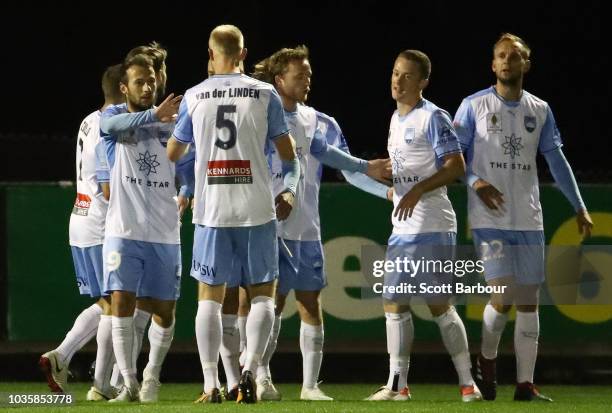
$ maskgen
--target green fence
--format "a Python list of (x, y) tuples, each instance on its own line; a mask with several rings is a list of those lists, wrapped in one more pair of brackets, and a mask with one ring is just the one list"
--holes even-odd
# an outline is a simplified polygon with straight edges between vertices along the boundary
[[(7, 296), (7, 319), (8, 339), (12, 341), (49, 341), (61, 339), (77, 315), (92, 300), (78, 295), (68, 243), (68, 221), (74, 198), (74, 187), (51, 185), (9, 185), (0, 187), (4, 194), (6, 218)], [(361, 246), (367, 244), (385, 244), (390, 232), (390, 203), (363, 193), (345, 184), (323, 184), (320, 205), (329, 286), (323, 293), (326, 327), (326, 341), (330, 343), (351, 340), (384, 341), (385, 333), (380, 298), (361, 298), (359, 286), (363, 283), (360, 267)], [(544, 338), (561, 344), (601, 346), (609, 347), (612, 342), (612, 306), (543, 306), (541, 312)], [(541, 190), (547, 243), (558, 245), (576, 245), (580, 243), (571, 207), (558, 190), (545, 185)], [(194, 334), (194, 320), (197, 308), (196, 282), (189, 276), (193, 227), (188, 216), (182, 228), (183, 262), (182, 294), (178, 304), (176, 339), (192, 341)], [(590, 243), (612, 244), (612, 186), (583, 186), (581, 190), (595, 223), (594, 236)], [(449, 187), (449, 194), (456, 210), (459, 225), (458, 243), (471, 244), (466, 219), (466, 192), (464, 186)], [(484, 300), (473, 298), (464, 306), (457, 308), (465, 319), (469, 337), (480, 337), (481, 317)], [(430, 322), (427, 309), (415, 308), (416, 323), (419, 339), (439, 340), (438, 326)], [(282, 333), (283, 337), (298, 337), (299, 322), (294, 301), (288, 299)], [(599, 275), (611, 282), (612, 256), (604, 256), (602, 267), (609, 270)]]

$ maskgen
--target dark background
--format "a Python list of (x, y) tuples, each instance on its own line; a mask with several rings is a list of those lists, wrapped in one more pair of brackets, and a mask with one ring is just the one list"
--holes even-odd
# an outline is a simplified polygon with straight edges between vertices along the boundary
[[(4, 2), (0, 15), (2, 40), (3, 117), (0, 132), (3, 160), (0, 164), (0, 181), (74, 180), (74, 155), (76, 135), (81, 119), (101, 105), (100, 76), (107, 65), (119, 63), (129, 48), (156, 40), (168, 48), (168, 92), (180, 93), (205, 78), (208, 34), (216, 24), (234, 23), (243, 31), (248, 49), (247, 72), (258, 61), (280, 48), (306, 44), (310, 49), (314, 74), (310, 105), (337, 118), (353, 153), (366, 157), (386, 155), (387, 125), (395, 105), (390, 96), (389, 79), (394, 58), (402, 49), (415, 48), (426, 52), (433, 62), (432, 78), (424, 96), (453, 115), (463, 98), (494, 83), (490, 66), (492, 45), (504, 30), (520, 35), (532, 46), (532, 70), (526, 78), (525, 89), (550, 103), (565, 142), (564, 150), (580, 182), (612, 182), (612, 170), (608, 162), (610, 73), (609, 15), (599, 2), (498, 2), (492, 3), (388, 1), (330, 2), (245, 0), (241, 1), (193, 2), (89, 2), (46, 5), (24, 2)], [(542, 179), (550, 179), (543, 167)]]

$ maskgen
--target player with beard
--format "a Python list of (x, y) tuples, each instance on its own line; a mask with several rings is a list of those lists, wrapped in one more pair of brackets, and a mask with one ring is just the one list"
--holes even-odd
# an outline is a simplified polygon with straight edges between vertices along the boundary
[(523, 80), (531, 65), (530, 57), (531, 51), (523, 39), (513, 34), (503, 33), (494, 46), (492, 68), (497, 80), (495, 85), (465, 98), (455, 116), (454, 123), (468, 166), (468, 202), (469, 220), (475, 246), (485, 263), (485, 279), (489, 285), (507, 287), (503, 294), (493, 294), (483, 313), (482, 346), (477, 361), (477, 379), (485, 400), (496, 399), (496, 368), (497, 348), (511, 308), (515, 304), (517, 309), (514, 336), (514, 343), (517, 367), (517, 382), (514, 400), (552, 400), (539, 392), (533, 383), (540, 327), (538, 312), (539, 289), (545, 278), (543, 219), (539, 196), (536, 156), (539, 151), (546, 160), (557, 184), (576, 212), (578, 230), (586, 238), (590, 235), (593, 224), (579, 191), (571, 169), (562, 151), (561, 137), (549, 104), (523, 89)]

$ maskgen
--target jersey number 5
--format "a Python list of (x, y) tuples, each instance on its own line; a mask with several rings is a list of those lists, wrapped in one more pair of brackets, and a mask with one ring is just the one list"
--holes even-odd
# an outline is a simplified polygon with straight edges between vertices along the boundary
[(227, 119), (224, 115), (234, 113), (236, 112), (236, 105), (219, 105), (218, 107), (216, 121), (216, 128), (218, 129), (227, 128), (229, 135), (229, 139), (225, 141), (221, 139), (217, 136), (215, 144), (218, 147), (222, 149), (227, 150), (235, 146), (236, 142), (237, 135), (237, 131), (235, 123), (231, 119)]

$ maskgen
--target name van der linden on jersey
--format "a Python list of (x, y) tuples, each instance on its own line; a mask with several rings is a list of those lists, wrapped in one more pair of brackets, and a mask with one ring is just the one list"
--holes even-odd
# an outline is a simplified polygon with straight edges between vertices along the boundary
[(236, 97), (236, 98), (243, 97), (247, 97), (255, 99), (259, 99), (260, 95), (260, 90), (248, 88), (244, 88), (215, 89), (212, 91), (207, 91), (196, 94), (196, 99), (200, 100), (203, 99), (215, 98)]

